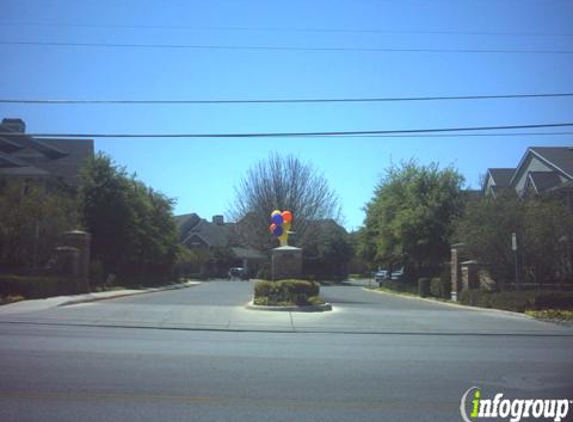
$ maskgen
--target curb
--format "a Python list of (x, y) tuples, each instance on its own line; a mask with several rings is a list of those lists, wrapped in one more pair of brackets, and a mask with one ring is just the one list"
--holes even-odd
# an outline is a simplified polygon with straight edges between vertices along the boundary
[(505, 314), (506, 315), (515, 317), (519, 317), (532, 320), (545, 322), (541, 320), (523, 313), (499, 309), (489, 308), (483, 308), (474, 306), (466, 305), (459, 303), (446, 302), (437, 300), (430, 298), (423, 298), (415, 296), (401, 295), (399, 293), (395, 293), (384, 291), (377, 290), (373, 289), (368, 289), (363, 286), (362, 290), (379, 294), (384, 294), (397, 297), (408, 299), (429, 302), (427, 303), (439, 304), (452, 307), (462, 308), (468, 310), (472, 310), (484, 312)]
[(255, 305), (251, 300), (245, 307), (250, 310), (270, 311), (297, 312), (323, 312), (332, 310), (332, 304), (327, 303), (320, 305), (294, 306), (275, 306)]
[(191, 287), (198, 286), (202, 282), (189, 282), (160, 288), (153, 288), (139, 291), (135, 291), (123, 294), (121, 290), (117, 290), (117, 294), (113, 295), (105, 296), (94, 296), (75, 299), (63, 302), (57, 305), (57, 307), (80, 304), (113, 299), (145, 294), (153, 293), (172, 290), (176, 290)]

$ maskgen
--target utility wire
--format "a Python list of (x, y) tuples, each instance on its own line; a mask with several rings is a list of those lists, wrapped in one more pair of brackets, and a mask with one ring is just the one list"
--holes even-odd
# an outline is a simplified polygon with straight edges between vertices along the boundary
[(389, 97), (367, 98), (346, 98), (290, 99), (263, 99), (241, 100), (236, 99), (226, 100), (131, 100), (124, 99), (104, 100), (42, 99), (0, 99), (0, 103), (15, 104), (42, 104), (55, 105), (78, 104), (164, 104), (268, 104), (311, 103), (342, 103), (365, 102), (401, 102), (424, 101), (443, 101), (466, 100), (507, 99), (541, 98), (558, 97), (572, 97), (573, 93), (541, 93), (539, 94), (512, 94), (490, 95), (446, 96), (410, 97)]
[(450, 128), (415, 129), (389, 130), (349, 131), (313, 132), (272, 132), (250, 133), (192, 133), (150, 134), (146, 133), (140, 134), (118, 133), (119, 134), (101, 133), (91, 133), (93, 134), (79, 133), (74, 134), (66, 133), (55, 133), (51, 134), (43, 133), (35, 133), (35, 134), (11, 132), (0, 132), (0, 136), (16, 137), (83, 138), (264, 138), (287, 137), (339, 137), (359, 135), (387, 135), (410, 134), (437, 133), (499, 130), (524, 129), (566, 127), (573, 127), (573, 123), (553, 123), (547, 124), (497, 126), (464, 127)]
[(295, 51), (318, 52), (370, 52), (375, 53), (379, 52), (396, 53), (447, 53), (490, 54), (541, 54), (545, 55), (549, 54), (564, 55), (573, 54), (573, 50), (537, 50), (533, 49), (527, 50), (505, 49), (451, 49), (429, 48), (376, 48), (344, 47), (310, 47), (276, 46), (219, 45), (162, 44), (109, 43), (67, 42), (16, 41), (15, 41), (0, 40), (0, 45), (34, 46), (53, 47), (124, 48), (147, 49), (176, 49), (183, 50), (187, 49), (200, 50), (209, 50), (254, 51)]
[(176, 25), (129, 25), (107, 24), (51, 23), (33, 22), (0, 22), (0, 26), (25, 26), (58, 27), (124, 29), (158, 29), (181, 30), (212, 31), (267, 32), (290, 32), (313, 33), (357, 33), (404, 34), (473, 35), (510, 36), (549, 37), (572, 37), (573, 33), (551, 33), (529, 32), (493, 31), (468, 31), (446, 30), (401, 30), (368, 28), (364, 29), (352, 28), (314, 28), (280, 27), (259, 27), (237, 26), (198, 26)]
[(402, 135), (363, 135), (341, 136), (339, 137), (358, 138), (383, 138), (387, 137), (394, 138), (433, 138), (466, 137), (494, 137), (537, 136), (569, 136), (573, 135), (573, 132), (569, 131), (563, 132), (526, 132), (504, 133), (471, 133), (449, 134), (426, 134), (414, 135), (410, 134)]

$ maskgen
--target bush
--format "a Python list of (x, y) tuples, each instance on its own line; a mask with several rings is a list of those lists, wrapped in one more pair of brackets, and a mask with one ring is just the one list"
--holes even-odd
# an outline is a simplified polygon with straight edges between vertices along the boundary
[(443, 277), (437, 277), (431, 279), (431, 286), (430, 288), (432, 296), (440, 298), (444, 298), (449, 299), (451, 296), (451, 284), (450, 280)]
[(54, 296), (78, 293), (83, 291), (83, 283), (78, 279), (58, 277), (54, 277), (6, 275), (0, 275), (0, 296), (22, 296), (28, 299), (44, 298)]
[(266, 265), (263, 265), (258, 271), (256, 275), (257, 280), (258, 279), (265, 280), (271, 280), (272, 278), (272, 272), (270, 266)]
[(431, 279), (427, 278), (420, 278), (418, 281), (418, 290), (419, 296), (423, 298), (428, 296), (430, 295), (431, 285)]
[(320, 287), (318, 283), (301, 280), (283, 280), (275, 282), (262, 281), (255, 284), (254, 293), (254, 300), (255, 304), (268, 305), (281, 305), (286, 304), (307, 305), (318, 299), (310, 299), (318, 296)]
[(467, 305), (490, 308), (522, 312), (526, 310), (560, 309), (573, 309), (573, 292), (562, 292), (542, 290), (536, 291), (489, 292), (481, 291), (477, 289), (473, 290), (463, 291), (460, 295), (460, 302)]
[(418, 288), (418, 284), (414, 283), (404, 280), (390, 280), (384, 279), (381, 283), (381, 287), (385, 287), (385, 288), (399, 292), (405, 292), (415, 294), (417, 295), (419, 293)]

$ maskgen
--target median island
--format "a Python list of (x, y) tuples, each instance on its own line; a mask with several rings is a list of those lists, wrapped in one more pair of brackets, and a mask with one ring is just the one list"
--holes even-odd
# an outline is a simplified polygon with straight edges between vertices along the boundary
[(327, 303), (319, 296), (320, 290), (320, 285), (315, 282), (294, 279), (277, 281), (260, 281), (255, 284), (253, 301), (246, 307), (250, 309), (261, 310), (296, 311), (316, 312), (332, 310), (331, 305)]

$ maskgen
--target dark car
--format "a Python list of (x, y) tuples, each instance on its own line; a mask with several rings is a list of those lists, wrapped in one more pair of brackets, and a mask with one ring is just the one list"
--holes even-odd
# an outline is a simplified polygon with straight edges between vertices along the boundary
[(249, 280), (249, 277), (247, 269), (242, 267), (231, 267), (228, 273), (228, 278), (231, 280), (236, 279), (245, 280)]

